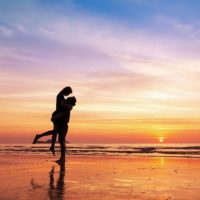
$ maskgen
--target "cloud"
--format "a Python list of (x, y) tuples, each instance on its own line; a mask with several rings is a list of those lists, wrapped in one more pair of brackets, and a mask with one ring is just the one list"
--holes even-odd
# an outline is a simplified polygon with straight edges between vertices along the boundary
[[(0, 14), (3, 22), (0, 26), (1, 42), (0, 52), (1, 84), (1, 105), (6, 113), (6, 102), (17, 101), (8, 109), (16, 118), (18, 113), (28, 112), (31, 106), (38, 112), (47, 113), (53, 105), (57, 92), (66, 85), (72, 86), (79, 103), (76, 109), (78, 113), (76, 118), (89, 124), (93, 119), (98, 124), (98, 120), (105, 117), (113, 120), (112, 124), (123, 122), (127, 126), (134, 128), (130, 121), (138, 117), (141, 124), (146, 122), (153, 117), (161, 118), (154, 123), (172, 124), (173, 116), (182, 118), (186, 115), (194, 118), (200, 115), (196, 106), (200, 98), (198, 94), (199, 88), (199, 56), (200, 48), (198, 42), (198, 31), (197, 24), (188, 24), (176, 19), (165, 17), (155, 18), (153, 24), (156, 29), (143, 26), (133, 26), (109, 19), (85, 12), (75, 12), (81, 8), (71, 7), (67, 8), (65, 12), (54, 13), (56, 7), (46, 7), (38, 1), (30, 1), (22, 7), (27, 9), (23, 13), (19, 5), (11, 4), (13, 12)], [(125, 123), (122, 118), (130, 122)], [(176, 124), (183, 123), (177, 120)], [(22, 105), (17, 107), (19, 101)], [(166, 25), (166, 29), (161, 28)], [(192, 34), (196, 36), (191, 38)], [(169, 121), (165, 120), (166, 116)]]
[[(18, 34), (17, 38), (25, 38), (14, 43), (15, 47), (2, 47), (1, 61), (6, 66), (12, 68), (11, 62), (17, 61), (16, 67), (21, 68), (20, 73), (44, 74), (48, 71), (48, 77), (58, 77), (66, 74), (70, 71), (71, 81), (75, 83), (72, 78), (80, 74), (80, 83), (83, 79), (89, 89), (93, 89), (107, 88), (107, 90), (116, 90), (115, 85), (121, 85), (122, 90), (134, 88), (136, 90), (149, 90), (152, 86), (155, 90), (156, 85), (163, 89), (174, 84), (178, 86), (183, 83), (189, 81), (188, 75), (192, 76), (199, 69), (197, 66), (198, 60), (195, 56), (196, 61), (192, 60), (198, 49), (197, 45), (190, 41), (185, 41), (181, 38), (173, 37), (163, 34), (150, 32), (144, 29), (130, 29), (130, 27), (115, 23), (114, 24), (99, 18), (83, 14), (65, 15), (67, 16), (59, 15), (55, 16), (52, 12), (43, 13), (40, 7), (37, 13), (33, 11), (39, 7), (33, 7), (31, 13), (31, 20), (21, 18), (20, 23), (15, 24), (11, 23), (12, 31)], [(36, 23), (40, 17), (42, 19), (40, 24)], [(60, 81), (65, 78), (59, 77)], [(192, 64), (193, 68), (187, 66)], [(175, 27), (178, 22), (174, 22)], [(80, 85), (78, 80), (75, 81)], [(54, 16), (52, 21), (51, 16)], [(102, 71), (105, 71), (102, 76)]]
[(0, 35), (4, 36), (5, 37), (12, 37), (14, 34), (12, 30), (5, 26), (1, 25), (0, 26)]

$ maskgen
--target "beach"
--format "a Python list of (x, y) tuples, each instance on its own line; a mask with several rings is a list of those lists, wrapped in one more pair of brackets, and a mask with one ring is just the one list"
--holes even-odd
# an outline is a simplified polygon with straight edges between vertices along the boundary
[(131, 199), (144, 200), (200, 200), (200, 195), (199, 187), (200, 185), (200, 158), (194, 158), (173, 157), (117, 156), (81, 156), (67, 155), (66, 158), (65, 166), (60, 166), (54, 162), (56, 158), (49, 154), (28, 154), (0, 153), (0, 178), (1, 182), (0, 193), (0, 199), (5, 200), (11, 200), (18, 199), (22, 200), (33, 199), (46, 199), (89, 200), (127, 200)]

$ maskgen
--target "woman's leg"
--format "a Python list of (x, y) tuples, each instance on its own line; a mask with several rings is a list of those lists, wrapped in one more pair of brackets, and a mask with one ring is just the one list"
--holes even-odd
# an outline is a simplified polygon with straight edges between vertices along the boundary
[(39, 139), (42, 137), (51, 135), (55, 133), (55, 130), (50, 130), (48, 131), (47, 131), (41, 134), (37, 134), (34, 139), (32, 143), (35, 144), (38, 140)]
[(55, 132), (53, 133), (55, 134), (52, 134), (51, 146), (50, 149), (53, 155), (55, 156), (55, 145), (57, 137), (57, 132), (58, 134), (59, 128), (58, 130), (59, 126), (57, 124), (53, 123), (54, 127), (53, 127)]
[(57, 136), (57, 132), (54, 132), (54, 134), (52, 134), (51, 146), (50, 149), (53, 155), (55, 156), (55, 145)]

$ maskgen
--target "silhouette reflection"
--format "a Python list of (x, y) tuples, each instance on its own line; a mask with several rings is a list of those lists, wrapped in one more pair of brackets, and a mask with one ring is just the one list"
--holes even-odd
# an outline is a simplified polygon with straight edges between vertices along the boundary
[[(49, 200), (63, 200), (64, 198), (67, 199), (64, 197), (65, 193), (65, 180), (64, 182), (65, 176), (65, 163), (63, 163), (57, 166), (59, 166), (59, 172), (57, 171), (55, 171), (55, 166), (53, 165), (49, 173), (49, 183), (47, 191), (47, 195)], [(42, 184), (38, 184), (33, 177), (32, 179), (31, 177), (30, 183), (33, 190), (42, 190), (45, 188), (47, 188)], [(34, 192), (34, 194), (38, 194), (38, 192)], [(57, 178), (54, 177), (56, 176)]]
[(55, 179), (54, 177), (56, 173), (55, 172), (55, 166), (52, 166), (52, 167), (49, 173), (49, 187), (48, 192), (49, 198), (50, 200), (54, 200), (56, 199), (60, 200), (64, 199), (65, 187), (64, 179), (65, 177), (65, 163), (63, 163), (59, 165), (60, 169), (59, 170), (59, 175), (57, 180), (55, 184)]

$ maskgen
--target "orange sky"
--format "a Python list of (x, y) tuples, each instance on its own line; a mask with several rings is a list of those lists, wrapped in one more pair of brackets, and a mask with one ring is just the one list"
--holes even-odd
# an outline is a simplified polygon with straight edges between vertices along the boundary
[[(194, 20), (189, 22), (183, 18), (186, 12), (170, 14), (170, 9), (175, 5), (164, 6), (162, 2), (150, 5), (145, 1), (141, 5), (138, 0), (123, 6), (113, 3), (110, 9), (121, 8), (121, 13), (107, 12), (99, 7), (86, 7), (77, 1), (63, 2), (59, 5), (36, 1), (26, 1), (21, 0), (18, 6), (12, 3), (0, 5), (0, 40), (1, 44), (0, 49), (0, 133), (1, 143), (30, 143), (35, 134), (51, 129), (52, 125), (50, 121), (51, 114), (55, 108), (56, 95), (64, 86), (71, 86), (77, 99), (77, 105), (72, 112), (68, 137), (69, 142), (79, 143), (157, 143), (161, 137), (165, 143), (200, 143), (200, 111), (199, 107), (200, 97), (200, 81), (199, 52), (200, 52), (198, 23)], [(184, 9), (192, 16), (196, 14), (194, 10), (185, 5)], [(151, 12), (144, 13), (144, 9), (150, 9)], [(135, 10), (136, 19), (131, 14)], [(102, 5), (107, 6), (106, 0)]]
[[(191, 105), (186, 107), (183, 102), (176, 103), (179, 100), (159, 99), (138, 99), (138, 97), (128, 98), (123, 98), (125, 92), (122, 94), (116, 92), (110, 96), (106, 88), (105, 92), (91, 90), (91, 95), (89, 88), (85, 95), (79, 92), (79, 88), (74, 87), (74, 93), (78, 100), (77, 105), (72, 111), (68, 140), (71, 142), (100, 143), (154, 143), (158, 142), (159, 138), (163, 138), (165, 142), (175, 143), (176, 142), (199, 142), (199, 119), (196, 110)], [(55, 98), (56, 94), (59, 90), (53, 92), (47, 91), (43, 88), (40, 93), (37, 89), (28, 91), (24, 94), (15, 95), (11, 94), (1, 98), (1, 139), (2, 143), (25, 142), (30, 142), (35, 134), (51, 129), (52, 125), (50, 121), (51, 114), (55, 107)]]

